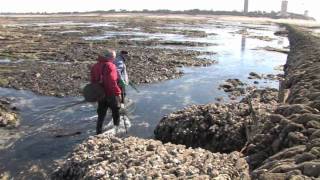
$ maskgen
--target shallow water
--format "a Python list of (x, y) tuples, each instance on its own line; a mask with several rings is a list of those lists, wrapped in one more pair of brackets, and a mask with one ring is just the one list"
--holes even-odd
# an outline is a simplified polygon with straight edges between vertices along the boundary
[(11, 60), (9, 59), (0, 59), (0, 64), (3, 63), (11, 63)]
[[(230, 78), (237, 78), (251, 85), (254, 81), (247, 78), (250, 72), (256, 72), (266, 74), (277, 74), (282, 72), (274, 69), (286, 62), (286, 54), (251, 49), (258, 47), (270, 46), (282, 48), (288, 46), (288, 39), (281, 37), (277, 37), (272, 34), (278, 28), (273, 26), (258, 26), (235, 23), (228, 23), (223, 29), (214, 24), (209, 24), (200, 26), (184, 27), (180, 25), (167, 28), (177, 28), (182, 29), (192, 28), (204, 30), (208, 33), (216, 33), (206, 38), (188, 38), (162, 34), (160, 38), (171, 40), (206, 42), (218, 44), (217, 46), (201, 47), (193, 47), (189, 49), (217, 53), (216, 55), (206, 56), (206, 58), (215, 59), (218, 63), (208, 67), (181, 68), (186, 74), (181, 78), (158, 83), (142, 85), (138, 86), (140, 93), (135, 92), (132, 88), (128, 88), (128, 96), (134, 103), (135, 108), (127, 124), (129, 128), (128, 135), (146, 138), (152, 138), (154, 129), (162, 116), (192, 104), (202, 104), (216, 102), (215, 98), (222, 97), (229, 102), (226, 92), (218, 90), (219, 84)], [(20, 177), (18, 172), (23, 171), (22, 176), (28, 176), (28, 169), (35, 164), (42, 168), (50, 172), (55, 160), (63, 158), (76, 145), (80, 143), (89, 136), (95, 134), (96, 106), (91, 104), (83, 104), (58, 112), (44, 114), (51, 108), (72, 102), (83, 100), (78, 97), (71, 97), (61, 98), (42, 96), (26, 91), (19, 91), (10, 89), (0, 88), (0, 96), (15, 97), (15, 105), (20, 111), (22, 119), (21, 125), (14, 134), (19, 136), (13, 138), (10, 142), (15, 142), (10, 148), (0, 151), (0, 171), (9, 170), (13, 176)], [(275, 40), (269, 42), (251, 38), (238, 34), (231, 33), (246, 28), (250, 33), (274, 38)], [(278, 88), (278, 81), (259, 80), (259, 87), (271, 87)], [(105, 128), (109, 133), (113, 133), (111, 122)], [(69, 135), (57, 138), (56, 135)], [(167, 46), (164, 48), (179, 48)], [(106, 124), (111, 119), (107, 117)], [(124, 131), (123, 121), (121, 131)]]
[(117, 27), (118, 22), (113, 22), (95, 23), (88, 23), (78, 22), (68, 21), (64, 21), (62, 22), (43, 22), (35, 23), (37, 22), (31, 23), (25, 23), (13, 24), (5, 25), (5, 27), (25, 27), (23, 26), (32, 27), (36, 27), (53, 26), (70, 26), (87, 27)]

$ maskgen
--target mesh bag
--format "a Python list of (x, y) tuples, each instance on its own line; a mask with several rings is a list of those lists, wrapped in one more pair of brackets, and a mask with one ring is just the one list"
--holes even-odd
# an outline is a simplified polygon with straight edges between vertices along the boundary
[(100, 84), (96, 83), (88, 83), (83, 89), (83, 96), (86, 102), (96, 102), (104, 98), (105, 96), (104, 88)]

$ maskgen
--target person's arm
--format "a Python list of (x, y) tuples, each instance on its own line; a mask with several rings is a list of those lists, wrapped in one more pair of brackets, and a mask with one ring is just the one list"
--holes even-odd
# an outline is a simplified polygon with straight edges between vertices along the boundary
[(114, 63), (116, 66), (118, 78), (119, 81), (121, 78), (121, 67), (122, 69), (121, 64), (121, 60), (118, 59), (121, 58), (119, 55), (117, 55), (115, 60)]
[(126, 70), (126, 66), (124, 63), (123, 74), (124, 80), (127, 86), (129, 84), (129, 80), (128, 75)]

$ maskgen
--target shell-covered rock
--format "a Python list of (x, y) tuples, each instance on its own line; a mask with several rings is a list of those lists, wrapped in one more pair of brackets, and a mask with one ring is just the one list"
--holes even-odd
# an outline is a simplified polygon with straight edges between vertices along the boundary
[(18, 126), (19, 122), (19, 118), (17, 114), (13, 110), (12, 111), (10, 107), (10, 103), (7, 99), (3, 98), (0, 98), (0, 127), (6, 127), (10, 128)]
[(244, 104), (229, 104), (225, 105), (221, 104), (210, 104), (206, 105), (194, 105), (177, 112), (170, 114), (162, 119), (155, 129), (155, 138), (164, 142), (171, 142), (177, 144), (183, 144), (192, 147), (201, 147), (216, 152), (229, 152), (241, 149), (246, 141), (244, 123), (249, 121), (249, 116), (250, 114), (248, 106)]
[[(255, 111), (256, 115), (264, 116), (266, 114), (274, 110), (278, 93), (276, 89), (267, 89), (263, 90), (255, 90), (250, 96), (243, 99), (241, 103), (221, 104), (194, 105), (173, 113), (161, 119), (154, 132), (155, 134), (155, 138), (164, 142), (171, 142), (177, 144), (183, 144), (192, 147), (201, 147), (216, 152), (231, 152), (236, 150), (240, 151), (246, 142), (246, 132), (245, 125), (252, 121), (252, 111)], [(249, 106), (249, 100), (253, 106), (252, 110)]]
[(73, 153), (67, 159), (61, 167), (52, 175), (52, 179), (156, 179), (188, 179), (237, 179), (248, 178), (248, 166), (245, 160), (241, 158), (241, 153), (235, 152), (228, 154), (212, 153), (209, 151), (198, 148), (197, 149), (187, 148), (183, 145), (165, 144), (159, 141), (149, 139), (149, 140), (132, 137), (122, 139), (112, 136), (103, 134), (90, 138), (85, 142), (76, 147)]
[(285, 79), (281, 84), (280, 94), (283, 94), (281, 99), (285, 104), (279, 105), (272, 115), (269, 116), (260, 133), (256, 134), (253, 138), (247, 149), (248, 161), (251, 167), (255, 169), (252, 173), (254, 179), (316, 179), (320, 177), (320, 110), (319, 106), (320, 88), (320, 83), (319, 79), (320, 75), (320, 39), (308, 33), (296, 28), (288, 27), (289, 31), (289, 37), (291, 50), (285, 68)]

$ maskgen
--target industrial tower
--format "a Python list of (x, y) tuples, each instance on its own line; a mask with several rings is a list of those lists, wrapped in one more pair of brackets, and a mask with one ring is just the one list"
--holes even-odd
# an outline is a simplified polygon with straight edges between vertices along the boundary
[(247, 14), (248, 12), (249, 0), (244, 0), (244, 14)]
[(286, 16), (287, 14), (288, 0), (282, 0), (281, 9), (281, 16)]

